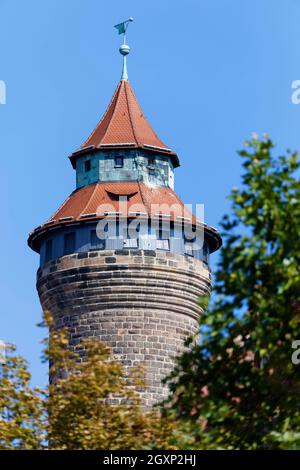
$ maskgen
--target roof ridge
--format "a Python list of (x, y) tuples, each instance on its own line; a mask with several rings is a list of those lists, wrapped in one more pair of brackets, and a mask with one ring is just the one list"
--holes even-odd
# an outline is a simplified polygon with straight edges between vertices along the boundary
[(149, 205), (148, 205), (146, 200), (145, 199), (142, 186), (141, 187), (141, 182), (139, 181), (137, 181), (140, 192), (141, 197), (143, 204), (146, 209), (148, 213), (148, 217), (150, 213), (151, 215), (151, 211), (149, 211)]
[[(133, 133), (134, 137), (135, 140), (137, 145), (140, 145), (140, 143), (137, 137), (136, 132), (135, 126), (131, 115), (131, 110), (130, 101), (128, 97), (128, 93), (126, 83), (125, 84), (125, 88), (126, 100), (129, 113), (129, 117)], [(127, 81), (127, 85), (131, 88), (129, 81)]]
[(97, 182), (94, 186), (94, 187), (88, 200), (88, 201), (82, 210), (81, 214), (84, 214), (86, 209), (90, 203), (90, 202), (94, 195), (96, 191), (97, 187)]
[[(116, 110), (117, 110), (118, 104), (120, 99), (121, 91), (124, 81), (120, 80), (119, 84), (116, 91), (118, 91), (118, 92), (115, 104), (110, 120), (106, 129), (101, 140), (103, 141), (105, 138), (112, 124)], [(106, 108), (109, 109), (109, 108), (110, 107)], [(101, 143), (100, 144), (101, 146)]]

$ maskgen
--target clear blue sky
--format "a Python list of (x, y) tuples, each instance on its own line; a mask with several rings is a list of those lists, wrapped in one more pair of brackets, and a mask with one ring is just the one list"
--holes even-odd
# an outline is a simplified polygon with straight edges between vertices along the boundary
[(120, 77), (121, 61), (118, 51), (120, 39), (112, 25), (130, 16), (135, 17), (128, 36), (132, 52), (129, 58), (129, 78), (144, 111), (153, 126), (164, 141), (178, 152), (183, 166), (176, 171), (176, 190), (186, 203), (204, 202), (207, 222), (216, 226), (228, 207), (226, 196), (232, 187), (239, 186), (241, 167), (236, 151), (253, 131), (269, 134), (277, 142), (280, 151), (286, 147), (299, 148), (300, 107), (291, 103), (291, 82), (300, 78), (300, 51), (299, 44), (300, 0), (126, 0), (101, 1), (97, 0), (0, 0), (0, 79), (7, 83), (7, 105), (0, 105), (1, 206), (1, 301), (0, 338), (17, 344), (20, 352), (29, 360), (35, 385), (46, 382), (47, 367), (40, 364), (40, 342), (43, 332), (35, 326), (42, 316), (35, 285), (35, 276), (39, 257), (26, 246), (27, 233), (48, 218), (75, 187), (75, 176), (68, 159), (68, 154), (79, 146), (92, 130), (108, 103)]

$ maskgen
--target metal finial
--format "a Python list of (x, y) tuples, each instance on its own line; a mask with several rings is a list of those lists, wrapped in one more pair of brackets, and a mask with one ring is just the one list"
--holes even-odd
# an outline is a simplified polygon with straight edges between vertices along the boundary
[(133, 21), (132, 17), (129, 18), (129, 19), (125, 21), (114, 26), (118, 31), (119, 34), (123, 34), (124, 35), (123, 44), (120, 46), (119, 51), (120, 53), (123, 57), (123, 63), (121, 80), (128, 80), (127, 66), (126, 57), (130, 52), (130, 48), (126, 43), (126, 33), (129, 23)]

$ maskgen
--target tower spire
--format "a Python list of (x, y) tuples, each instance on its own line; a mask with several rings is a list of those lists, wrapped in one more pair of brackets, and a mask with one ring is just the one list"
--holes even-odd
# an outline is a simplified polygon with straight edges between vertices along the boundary
[(123, 63), (121, 80), (126, 81), (128, 80), (127, 63), (127, 56), (130, 52), (130, 47), (127, 45), (126, 40), (126, 33), (129, 23), (133, 21), (132, 17), (129, 18), (129, 19), (125, 21), (114, 26), (118, 31), (119, 34), (123, 34), (123, 44), (120, 46), (119, 51), (120, 53), (123, 57)]

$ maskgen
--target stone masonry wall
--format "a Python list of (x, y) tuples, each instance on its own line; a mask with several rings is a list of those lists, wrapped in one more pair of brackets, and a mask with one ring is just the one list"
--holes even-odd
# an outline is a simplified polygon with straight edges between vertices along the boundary
[(168, 390), (161, 383), (162, 378), (172, 370), (175, 356), (183, 351), (186, 337), (197, 332), (197, 318), (202, 312), (196, 301), (200, 295), (209, 294), (211, 286), (210, 270), (206, 264), (195, 259), (166, 252), (122, 250), (123, 251), (95, 251), (68, 255), (47, 263), (37, 272), (37, 287), (43, 309), (52, 312), (58, 327), (67, 326), (70, 333), (71, 346), (80, 349), (80, 341), (84, 338), (91, 337), (106, 342), (111, 346), (114, 356), (123, 363), (125, 369), (141, 364), (144, 368), (147, 387), (142, 393), (143, 406), (149, 407), (167, 396)]

